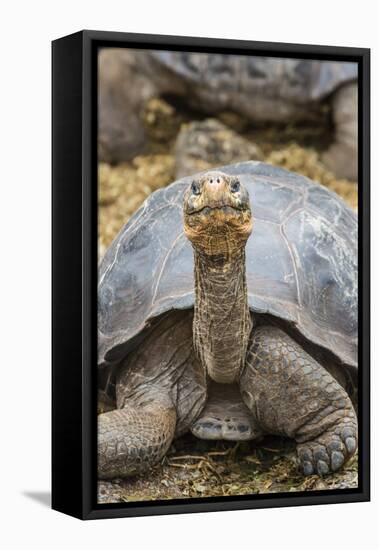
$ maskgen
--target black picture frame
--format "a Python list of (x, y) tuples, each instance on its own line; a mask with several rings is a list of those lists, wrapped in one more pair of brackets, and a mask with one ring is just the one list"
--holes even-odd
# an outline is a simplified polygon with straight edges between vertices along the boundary
[[(82, 31), (52, 42), (52, 121), (53, 240), (52, 383), (52, 507), (56, 510), (84, 519), (244, 509), (366, 501), (370, 499), (370, 244), (370, 50), (361, 48), (256, 42), (249, 41), (91, 31)], [(96, 394), (97, 224), (97, 51), (102, 46), (200, 51), (355, 61), (359, 67), (359, 348), (360, 373), (359, 396), (359, 488), (352, 489), (272, 494), (233, 497), (190, 499), (101, 505), (96, 502)]]

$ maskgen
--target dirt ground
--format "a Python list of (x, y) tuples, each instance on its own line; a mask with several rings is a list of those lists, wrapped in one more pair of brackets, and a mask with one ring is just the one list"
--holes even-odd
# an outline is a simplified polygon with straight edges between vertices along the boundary
[(98, 499), (99, 503), (176, 499), (181, 498), (259, 494), (351, 488), (358, 487), (358, 459), (355, 455), (340, 472), (320, 478), (315, 475), (307, 477), (300, 475), (296, 465), (295, 443), (281, 438), (267, 437), (259, 442), (244, 442), (236, 443), (223, 441), (215, 442), (201, 441), (188, 434), (175, 442), (162, 462), (145, 474), (124, 480), (115, 480), (111, 482), (101, 481), (98, 485)]
[[(99, 503), (130, 501), (171, 499), (181, 498), (303, 491), (357, 487), (358, 459), (355, 455), (341, 472), (321, 478), (314, 476), (305, 478), (297, 472), (294, 444), (287, 440), (271, 437), (259, 442), (238, 443), (201, 441), (188, 434), (173, 443), (165, 459), (148, 473), (125, 480), (115, 480), (111, 482), (99, 482), (98, 495)], [(159, 99), (153, 99), (146, 107), (144, 118), (150, 142), (147, 153), (136, 157), (130, 161), (114, 166), (104, 163), (99, 164), (99, 257), (101, 257), (118, 232), (151, 192), (175, 180), (175, 158), (174, 149), (175, 139), (182, 125), (192, 121), (191, 114), (179, 112), (172, 106)], [(320, 159), (320, 152), (327, 144), (328, 136), (315, 127), (288, 126), (274, 127), (246, 128), (243, 120), (231, 113), (223, 113), (218, 118), (231, 129), (258, 146), (263, 153), (264, 161), (303, 174), (336, 192), (353, 208), (357, 208), (357, 183), (339, 179), (324, 166)]]

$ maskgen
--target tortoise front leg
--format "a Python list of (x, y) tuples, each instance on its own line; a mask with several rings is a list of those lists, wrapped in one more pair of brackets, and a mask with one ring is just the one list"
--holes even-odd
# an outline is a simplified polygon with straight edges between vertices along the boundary
[(123, 408), (98, 415), (98, 478), (103, 479), (108, 479), (120, 477), (124, 477), (138, 473), (157, 463), (165, 455), (174, 437), (176, 422), (176, 410), (163, 400), (155, 400), (147, 406), (140, 406), (127, 402)]
[(240, 380), (242, 397), (247, 405), (254, 414), (263, 430), (268, 433), (287, 436), (295, 439), (297, 443), (297, 452), (301, 469), (305, 475), (316, 474), (322, 475), (338, 470), (355, 451), (357, 447), (357, 420), (353, 406), (348, 395), (333, 377), (297, 343), (281, 330), (275, 327), (258, 327), (253, 333), (249, 348), (245, 367)]
[(159, 322), (119, 368), (116, 382), (117, 410), (98, 415), (98, 477), (102, 479), (128, 476), (140, 472), (157, 463), (165, 454), (174, 438), (186, 432), (201, 412), (206, 400), (206, 389), (205, 374), (195, 355), (192, 342), (192, 317), (185, 312), (174, 312)]

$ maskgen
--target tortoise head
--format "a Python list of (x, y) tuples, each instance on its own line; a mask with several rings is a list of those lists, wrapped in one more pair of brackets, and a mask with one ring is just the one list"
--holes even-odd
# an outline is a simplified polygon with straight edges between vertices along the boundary
[(183, 207), (184, 217), (184, 230), (187, 237), (198, 252), (211, 256), (225, 256), (229, 258), (244, 247), (252, 229), (252, 216), (248, 191), (241, 183), (237, 177), (220, 172), (212, 171), (194, 179), (185, 194)]

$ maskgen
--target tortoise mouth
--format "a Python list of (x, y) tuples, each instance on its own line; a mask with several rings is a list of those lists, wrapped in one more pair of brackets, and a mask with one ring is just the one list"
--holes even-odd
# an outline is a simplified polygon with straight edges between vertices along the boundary
[(206, 215), (212, 212), (221, 212), (225, 214), (231, 214), (243, 211), (247, 211), (249, 209), (248, 206), (240, 205), (222, 204), (217, 205), (204, 205), (199, 208), (195, 209), (188, 209), (184, 212), (190, 216), (196, 214), (202, 213)]

